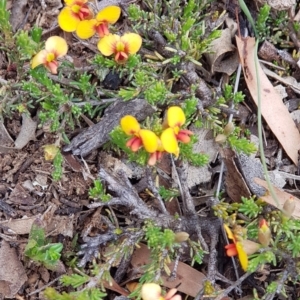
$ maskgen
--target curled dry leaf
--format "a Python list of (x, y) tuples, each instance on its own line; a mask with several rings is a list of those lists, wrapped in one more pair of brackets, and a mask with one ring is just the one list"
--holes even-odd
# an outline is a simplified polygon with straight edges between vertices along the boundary
[[(218, 72), (225, 73), (231, 76), (235, 72), (239, 64), (237, 50), (236, 52), (236, 47), (232, 44), (231, 39), (231, 31), (228, 27), (227, 29), (223, 30), (220, 38), (216, 39), (211, 43), (211, 47), (214, 51), (212, 53), (206, 54), (207, 59), (211, 67), (211, 73)], [(222, 59), (225, 57), (226, 55), (226, 59)]]
[[(288, 155), (296, 165), (298, 162), (298, 150), (300, 147), (300, 134), (286, 107), (283, 103), (281, 98), (275, 90), (273, 86), (259, 65), (257, 72), (259, 76), (260, 84), (261, 106), (262, 115)], [(247, 85), (253, 99), (256, 104), (258, 103), (257, 77), (255, 65), (255, 38), (247, 37), (249, 38), (243, 38), (236, 37), (237, 45), (244, 74)]]

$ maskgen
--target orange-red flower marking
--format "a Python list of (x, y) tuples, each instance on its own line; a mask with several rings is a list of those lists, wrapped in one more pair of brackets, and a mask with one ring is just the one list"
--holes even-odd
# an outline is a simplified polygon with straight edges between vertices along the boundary
[(138, 34), (132, 33), (127, 33), (121, 36), (114, 34), (105, 35), (98, 43), (98, 48), (101, 53), (105, 56), (109, 56), (114, 54), (115, 61), (120, 64), (122, 64), (126, 62), (130, 54), (134, 54), (138, 52), (141, 46), (142, 42), (142, 38)]
[(233, 243), (229, 244), (225, 246), (226, 252), (227, 255), (231, 257), (232, 256), (238, 256), (240, 263), (244, 271), (246, 271), (248, 267), (248, 255), (250, 255), (254, 253), (260, 248), (259, 244), (252, 241), (243, 239), (241, 236), (234, 235), (230, 228), (225, 224), (224, 223), (224, 228), (226, 232), (229, 239), (233, 240)]
[(99, 37), (102, 38), (106, 35), (109, 35), (109, 24), (115, 24), (119, 18), (121, 13), (121, 9), (117, 6), (108, 6), (102, 10), (97, 14), (95, 18), (89, 20), (85, 20), (79, 23), (77, 28), (76, 30), (76, 34), (82, 39), (87, 39), (91, 37), (96, 33), (98, 33)]
[(155, 152), (159, 151), (159, 139), (153, 131), (146, 129), (141, 129), (139, 124), (135, 117), (127, 115), (122, 118), (120, 122), (122, 130), (128, 135), (132, 137), (127, 141), (126, 146), (130, 148), (134, 152), (138, 151), (140, 147), (144, 147), (147, 152), (151, 154), (148, 162), (149, 165), (154, 165), (157, 159), (161, 157)]

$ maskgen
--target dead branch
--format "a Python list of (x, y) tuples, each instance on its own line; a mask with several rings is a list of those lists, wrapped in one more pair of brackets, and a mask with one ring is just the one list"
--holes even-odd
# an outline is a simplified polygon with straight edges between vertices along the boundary
[(70, 144), (64, 147), (64, 151), (72, 151), (73, 154), (76, 155), (86, 156), (94, 150), (100, 147), (109, 141), (109, 135), (112, 130), (117, 126), (118, 126), (121, 118), (126, 115), (131, 115), (137, 118), (138, 121), (142, 121), (148, 116), (154, 113), (154, 109), (143, 99), (136, 99), (129, 102), (118, 101), (113, 104), (106, 109), (105, 114), (100, 121), (100, 122), (88, 128), (84, 131), (79, 134), (72, 140)]

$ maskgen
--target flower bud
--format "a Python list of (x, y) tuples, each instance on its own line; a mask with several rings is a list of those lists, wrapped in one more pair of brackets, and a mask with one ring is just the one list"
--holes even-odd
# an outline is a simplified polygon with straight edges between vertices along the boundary
[(180, 243), (188, 240), (189, 236), (190, 235), (186, 232), (176, 232), (175, 235), (175, 242)]
[(265, 219), (262, 219), (259, 224), (258, 239), (262, 246), (267, 247), (269, 244), (271, 240), (271, 231)]
[(296, 204), (294, 198), (291, 196), (290, 198), (286, 200), (283, 206), (283, 213), (286, 217), (290, 218), (292, 215), (295, 209)]
[(224, 134), (227, 136), (231, 134), (234, 130), (235, 128), (233, 123), (231, 122), (230, 122), (225, 126), (224, 130)]
[(218, 134), (215, 139), (215, 142), (219, 144), (224, 144), (226, 142), (227, 138), (228, 137), (224, 134)]

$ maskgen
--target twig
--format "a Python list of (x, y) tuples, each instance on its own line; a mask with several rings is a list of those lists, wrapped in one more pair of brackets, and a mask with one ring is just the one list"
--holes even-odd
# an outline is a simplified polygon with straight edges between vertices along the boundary
[(63, 275), (62, 275), (58, 277), (42, 287), (31, 292), (32, 293), (27, 294), (27, 296), (30, 296), (34, 294), (38, 293), (42, 291), (53, 284), (54, 283), (60, 279)]
[(156, 199), (157, 199), (159, 206), (161, 212), (167, 215), (169, 215), (169, 213), (166, 208), (163, 200), (158, 192), (158, 191), (154, 183), (152, 176), (150, 167), (148, 166), (146, 169), (146, 174), (148, 183), (151, 190)]
[(233, 289), (237, 287), (248, 277), (253, 273), (251, 273), (246, 272), (248, 273), (246, 273), (242, 276), (234, 283), (222, 292), (221, 294), (217, 296), (214, 300), (221, 300), (230, 293)]

